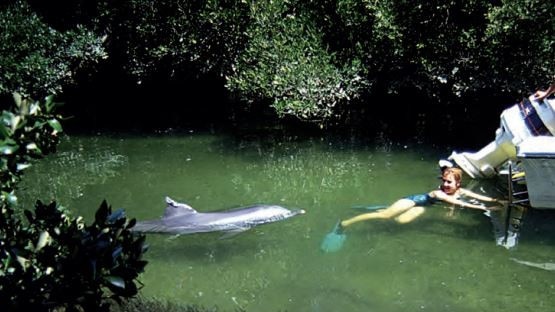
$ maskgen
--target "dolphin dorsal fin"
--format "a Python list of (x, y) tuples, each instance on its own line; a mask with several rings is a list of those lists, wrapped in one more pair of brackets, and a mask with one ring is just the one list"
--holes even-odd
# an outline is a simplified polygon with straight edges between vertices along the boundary
[(166, 200), (167, 206), (163, 216), (163, 218), (173, 217), (173, 216), (186, 214), (197, 213), (197, 211), (188, 205), (186, 204), (177, 202), (171, 199), (170, 197), (166, 196)]

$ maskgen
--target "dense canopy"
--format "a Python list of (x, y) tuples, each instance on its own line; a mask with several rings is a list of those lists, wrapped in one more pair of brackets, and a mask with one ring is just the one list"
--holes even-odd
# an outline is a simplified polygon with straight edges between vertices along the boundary
[(223, 89), (247, 110), (257, 105), (270, 105), (278, 116), (291, 115), (303, 120), (325, 120), (352, 115), (352, 111), (368, 114), (377, 109), (372, 97), (413, 93), (437, 105), (456, 105), (481, 94), (517, 97), (546, 86), (554, 74), (555, 19), (551, 2), (539, 0), (474, 1), (368, 1), (364, 0), (280, 1), (183, 0), (61, 1), (49, 2), (16, 0), (0, 6), (0, 93), (7, 94), (16, 91), (34, 96), (64, 93), (64, 88), (102, 72), (117, 73), (139, 86), (155, 80), (171, 81), (177, 85), (201, 79)]

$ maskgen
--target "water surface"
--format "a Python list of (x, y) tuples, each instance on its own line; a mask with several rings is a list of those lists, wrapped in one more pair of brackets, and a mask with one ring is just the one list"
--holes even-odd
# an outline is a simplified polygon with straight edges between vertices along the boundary
[[(22, 185), (20, 203), (30, 206), (36, 198), (55, 199), (89, 221), (104, 198), (115, 208), (124, 208), (128, 216), (142, 220), (160, 218), (165, 207), (164, 196), (186, 203), (200, 211), (220, 210), (259, 203), (274, 204), (308, 211), (305, 215), (262, 226), (228, 239), (220, 239), (220, 233), (197, 234), (173, 238), (162, 235), (148, 235), (149, 251), (144, 255), (149, 262), (140, 279), (145, 285), (142, 292), (145, 296), (231, 311), (240, 308), (251, 311), (552, 311), (555, 294), (555, 273), (514, 263), (511, 258), (540, 262), (555, 262), (555, 236), (554, 213), (534, 210), (525, 218), (519, 245), (510, 250), (495, 245), (491, 220), (479, 211), (455, 209), (439, 204), (429, 207), (423, 216), (410, 224), (402, 225), (387, 220), (359, 223), (348, 229), (345, 246), (337, 253), (323, 253), (319, 248), (322, 239), (339, 219), (353, 216), (362, 211), (351, 208), (356, 205), (387, 204), (405, 195), (429, 191), (438, 186), (437, 160), (452, 151), (416, 144), (401, 144), (382, 139), (362, 140), (312, 136), (260, 135), (236, 136), (191, 131), (183, 133), (162, 133), (150, 136), (118, 135), (75, 136), (63, 140), (58, 153), (30, 168)], [(467, 187), (499, 196), (503, 189), (497, 181), (472, 181)]]

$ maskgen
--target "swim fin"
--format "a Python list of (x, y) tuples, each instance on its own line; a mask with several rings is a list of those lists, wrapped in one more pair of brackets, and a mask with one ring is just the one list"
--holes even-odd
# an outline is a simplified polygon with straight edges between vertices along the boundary
[(320, 249), (326, 253), (331, 252), (335, 252), (341, 249), (346, 239), (346, 235), (343, 231), (339, 220), (335, 225), (331, 232), (327, 233), (321, 244)]

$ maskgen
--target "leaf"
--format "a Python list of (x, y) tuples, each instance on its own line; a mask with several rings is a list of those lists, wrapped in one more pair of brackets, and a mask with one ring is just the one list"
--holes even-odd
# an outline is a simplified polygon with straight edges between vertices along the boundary
[(144, 268), (148, 263), (148, 261), (144, 260), (139, 260), (135, 262), (135, 267), (137, 271), (137, 273), (140, 273), (144, 272)]
[(17, 171), (20, 171), (25, 169), (31, 166), (31, 164), (27, 163), (18, 163), (16, 167)]
[(41, 249), (47, 245), (50, 244), (51, 240), (51, 237), (48, 231), (42, 231), (39, 236), (35, 249), (35, 251), (37, 251)]
[(133, 281), (128, 281), (126, 284), (126, 295), (128, 296), (132, 296), (136, 295), (138, 291), (137, 287)]
[(146, 239), (146, 235), (142, 235), (138, 238), (132, 244), (132, 249), (134, 250), (135, 254), (141, 254), (145, 252), (148, 247), (149, 246), (145, 244)]
[(112, 252), (112, 261), (114, 262), (121, 256), (123, 249), (121, 246), (117, 246)]
[(0, 146), (0, 154), (6, 155), (10, 155), (17, 151), (19, 147), (15, 145), (5, 144)]
[(39, 102), (35, 102), (30, 105), (29, 112), (30, 115), (35, 115), (39, 112), (40, 108), (40, 104)]
[(135, 220), (137, 219), (134, 218), (130, 219), (126, 227), (126, 229), (130, 229), (134, 227), (135, 226), (137, 221)]
[(88, 264), (89, 264), (89, 268), (91, 272), (91, 275), (93, 280), (96, 279), (97, 267), (97, 263), (96, 259), (89, 259)]
[(99, 225), (104, 224), (107, 218), (110, 213), (110, 209), (111, 210), (106, 201), (107, 200), (103, 200), (103, 201), (98, 209), (95, 214), (95, 223)]
[(121, 208), (117, 210), (109, 215), (107, 219), (108, 221), (108, 222), (112, 223), (122, 218), (125, 218), (125, 213), (124, 209)]
[(53, 103), (54, 96), (53, 95), (49, 95), (45, 97), (45, 103), (44, 103), (46, 108), (46, 112), (49, 113), (50, 113), (52, 109), (55, 105), (54, 101)]
[(6, 138), (10, 136), (11, 134), (11, 133), (7, 127), (2, 123), (0, 121), (0, 135), (2, 138)]
[(106, 279), (106, 281), (110, 283), (112, 285), (118, 288), (125, 289), (125, 283), (124, 279), (118, 276), (107, 276)]
[(57, 119), (53, 118), (53, 119), (48, 120), (48, 124), (57, 132), (61, 132), (63, 131), (62, 127), (60, 123)]
[(15, 103), (18, 108), (21, 106), (22, 99), (21, 94), (20, 94), (16, 92), (13, 93), (13, 98)]
[(16, 131), (18, 129), (20, 121), (22, 120), (20, 116), (14, 115), (13, 115), (10, 121), (12, 133)]
[(36, 143), (32, 142), (30, 144), (29, 142), (26, 146), (26, 149), (29, 150), (34, 150), (38, 149), (38, 145), (37, 147)]
[(34, 219), (34, 217), (33, 213), (29, 210), (25, 209), (27, 210), (24, 210), (24, 214), (29, 222), (29, 223), (33, 223)]

